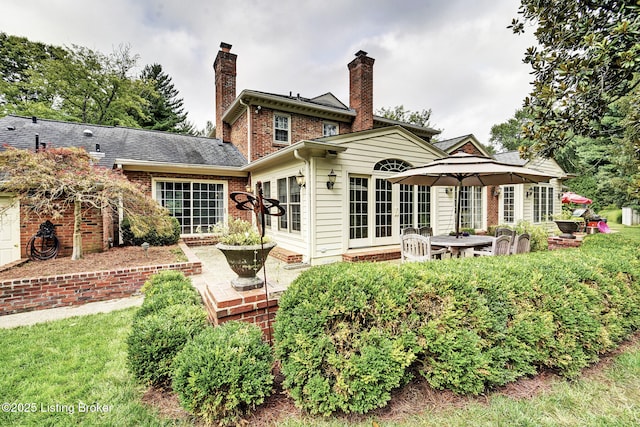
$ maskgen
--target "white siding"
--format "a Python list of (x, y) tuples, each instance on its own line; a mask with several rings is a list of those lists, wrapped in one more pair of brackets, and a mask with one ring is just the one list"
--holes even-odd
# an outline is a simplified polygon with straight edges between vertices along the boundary
[(14, 201), (11, 197), (0, 195), (0, 266), (20, 259), (20, 225), (19, 223), (20, 213), (19, 203)]

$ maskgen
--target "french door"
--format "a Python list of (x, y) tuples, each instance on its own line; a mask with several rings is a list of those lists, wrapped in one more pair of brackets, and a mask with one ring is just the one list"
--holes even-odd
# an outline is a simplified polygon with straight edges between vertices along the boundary
[(375, 176), (371, 177), (350, 176), (349, 213), (349, 247), (359, 247), (385, 245), (399, 243), (401, 230), (407, 227), (430, 226), (430, 188), (421, 186), (399, 185), (393, 185), (384, 178)]

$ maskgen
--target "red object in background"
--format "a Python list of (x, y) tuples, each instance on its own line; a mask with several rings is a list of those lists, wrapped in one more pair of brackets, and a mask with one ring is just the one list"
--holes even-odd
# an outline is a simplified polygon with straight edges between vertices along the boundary
[(563, 193), (561, 201), (564, 203), (589, 204), (593, 203), (592, 202), (592, 200), (583, 196), (577, 194), (572, 192), (565, 192), (567, 193)]

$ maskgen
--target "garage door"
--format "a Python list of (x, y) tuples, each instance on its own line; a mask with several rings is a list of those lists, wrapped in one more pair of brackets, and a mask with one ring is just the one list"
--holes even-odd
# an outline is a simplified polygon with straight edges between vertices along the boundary
[(0, 196), (0, 266), (16, 260), (20, 259), (20, 240), (19, 217), (19, 207), (17, 202), (12, 206), (12, 199), (6, 196)]

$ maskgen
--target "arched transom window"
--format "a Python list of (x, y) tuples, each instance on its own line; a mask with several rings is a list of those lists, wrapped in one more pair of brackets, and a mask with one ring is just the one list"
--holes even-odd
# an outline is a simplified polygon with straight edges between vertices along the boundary
[(375, 171), (392, 172), (401, 172), (413, 167), (411, 164), (403, 160), (397, 159), (384, 159), (375, 164), (374, 169)]

